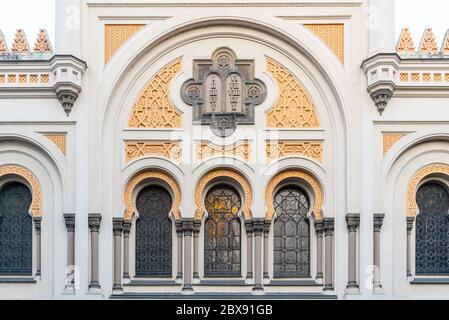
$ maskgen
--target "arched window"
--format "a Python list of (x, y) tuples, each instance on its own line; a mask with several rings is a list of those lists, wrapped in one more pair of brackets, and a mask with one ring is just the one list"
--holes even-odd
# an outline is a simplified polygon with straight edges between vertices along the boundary
[(156, 277), (172, 277), (172, 222), (169, 216), (172, 206), (172, 199), (170, 194), (162, 187), (153, 185), (146, 187), (138, 194), (136, 202), (136, 208), (139, 214), (136, 224), (136, 260), (135, 264), (136, 272), (136, 276), (145, 277), (143, 276)]
[(446, 188), (438, 182), (429, 182), (420, 187), (418, 190), (416, 198), (419, 210), (419, 214), (416, 219), (416, 274), (421, 275), (449, 275), (449, 218), (448, 214), (449, 206), (449, 194)]
[(281, 189), (274, 197), (274, 208), (277, 215), (274, 225), (274, 276), (280, 278), (292, 277), (293, 278), (301, 278), (310, 277), (310, 226), (307, 216), (310, 207), (310, 203), (306, 194), (300, 189), (294, 186), (290, 186)]
[(20, 276), (32, 274), (32, 218), (29, 213), (29, 211), (32, 201), (32, 195), (29, 189), (24, 185), (20, 183), (11, 183), (4, 186), (0, 191), (0, 275), (18, 275)]
[(208, 217), (205, 223), (204, 270), (206, 276), (241, 276), (241, 222), (238, 215), (241, 208), (241, 199), (237, 191), (232, 187), (225, 185), (221, 185), (212, 188), (208, 193), (205, 200), (205, 208), (208, 213)]

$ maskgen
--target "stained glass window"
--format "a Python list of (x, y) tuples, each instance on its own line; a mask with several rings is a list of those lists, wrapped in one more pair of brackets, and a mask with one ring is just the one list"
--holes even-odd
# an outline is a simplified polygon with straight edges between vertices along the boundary
[(310, 226), (307, 216), (310, 206), (309, 199), (303, 191), (295, 187), (286, 187), (277, 192), (274, 199), (274, 206), (277, 216), (274, 225), (274, 276), (278, 278), (284, 278), (288, 277), (297, 278), (301, 278), (310, 277)]
[(136, 276), (141, 277), (172, 277), (172, 222), (169, 216), (172, 206), (172, 202), (171, 195), (163, 188), (159, 186), (150, 186), (145, 188), (137, 195), (136, 206), (139, 216), (136, 222), (136, 256), (135, 260)]
[(211, 189), (207, 195), (205, 201), (205, 207), (208, 213), (208, 217), (205, 223), (205, 244), (204, 248), (205, 252), (204, 262), (205, 272), (206, 276), (241, 276), (241, 222), (238, 216), (241, 208), (241, 199), (237, 191), (231, 187), (226, 185), (221, 185)]
[(421, 275), (449, 275), (449, 218), (448, 214), (449, 206), (449, 195), (446, 189), (440, 184), (436, 182), (430, 182), (420, 187), (417, 193), (416, 199), (419, 209), (419, 214), (416, 219), (416, 274)]
[(1, 189), (0, 194), (0, 275), (16, 275), (22, 276), (32, 274), (32, 218), (28, 212), (32, 202), (32, 195), (29, 189), (24, 185), (20, 183), (13, 183), (7, 185)]

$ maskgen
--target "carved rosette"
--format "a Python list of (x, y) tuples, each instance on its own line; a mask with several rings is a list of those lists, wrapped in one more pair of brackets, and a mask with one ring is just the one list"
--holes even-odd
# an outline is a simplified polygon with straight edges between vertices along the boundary
[(430, 165), (423, 168), (418, 171), (412, 178), (408, 186), (407, 199), (407, 209), (408, 207), (407, 216), (410, 217), (415, 217), (418, 212), (418, 206), (416, 202), (416, 194), (418, 187), (422, 180), (431, 175), (436, 174), (441, 174), (449, 177), (449, 166), (445, 164), (438, 164), (436, 165)]
[(266, 189), (265, 197), (266, 207), (267, 207), (266, 220), (272, 220), (274, 216), (275, 212), (273, 201), (274, 197), (274, 191), (279, 184), (288, 179), (294, 178), (306, 181), (312, 188), (314, 193), (315, 199), (315, 205), (313, 211), (316, 220), (320, 220), (323, 218), (322, 213), (322, 209), (324, 201), (324, 196), (320, 184), (315, 177), (305, 172), (298, 170), (291, 170), (289, 171), (285, 171), (278, 174), (270, 180)]
[(0, 177), (8, 175), (16, 175), (21, 177), (27, 181), (31, 188), (32, 196), (32, 203), (30, 209), (30, 214), (34, 217), (42, 217), (41, 206), (42, 197), (41, 194), (41, 188), (39, 183), (37, 179), (32, 172), (25, 168), (20, 166), (14, 165), (6, 165), (0, 167)]
[(254, 78), (254, 61), (250, 60), (237, 60), (235, 53), (230, 48), (220, 48), (215, 51), (210, 60), (195, 60), (193, 68), (194, 70), (194, 78), (189, 80), (182, 85), (181, 94), (182, 98), (185, 103), (194, 107), (194, 124), (210, 125), (212, 130), (217, 136), (224, 137), (232, 135), (235, 131), (238, 124), (254, 124), (254, 107), (264, 102), (266, 98), (266, 85), (261, 81)]

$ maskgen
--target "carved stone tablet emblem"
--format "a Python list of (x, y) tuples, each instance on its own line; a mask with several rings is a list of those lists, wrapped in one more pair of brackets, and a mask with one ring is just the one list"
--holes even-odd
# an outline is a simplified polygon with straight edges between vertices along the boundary
[(185, 103), (194, 107), (193, 118), (195, 124), (203, 124), (210, 125), (214, 133), (219, 136), (224, 137), (228, 136), (234, 133), (238, 124), (245, 124), (249, 125), (254, 124), (254, 106), (259, 105), (266, 99), (266, 87), (264, 83), (258, 79), (254, 79), (254, 60), (237, 60), (235, 53), (230, 48), (220, 48), (214, 52), (211, 60), (194, 60), (194, 78), (187, 81), (182, 88), (182, 97)]

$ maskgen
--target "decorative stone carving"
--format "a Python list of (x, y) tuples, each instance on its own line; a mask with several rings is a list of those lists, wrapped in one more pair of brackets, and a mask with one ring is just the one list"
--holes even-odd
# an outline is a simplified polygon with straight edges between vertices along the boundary
[(73, 107), (78, 97), (79, 92), (74, 91), (70, 90), (60, 90), (57, 92), (57, 96), (67, 116), (71, 113)]
[(235, 132), (237, 124), (254, 124), (254, 107), (264, 102), (266, 97), (266, 85), (261, 81), (254, 78), (254, 61), (248, 60), (238, 60), (234, 52), (228, 48), (219, 48), (213, 54), (211, 60), (195, 60), (193, 68), (194, 70), (194, 78), (187, 81), (182, 87), (181, 95), (184, 102), (189, 105), (194, 107), (193, 118), (195, 124), (210, 125), (213, 131), (217, 136), (224, 137), (230, 136)]
[(294, 156), (298, 156), (307, 157), (315, 160), (322, 163), (323, 147), (323, 142), (303, 141), (268, 141), (266, 145), (266, 154), (267, 162), (271, 162), (275, 160), (283, 157)]
[(380, 232), (383, 225), (384, 220), (385, 216), (385, 214), (374, 214), (373, 220), (374, 226), (374, 232)]
[(348, 214), (346, 217), (347, 225), (349, 233), (350, 232), (357, 232), (357, 230), (360, 225), (360, 214)]
[[(440, 50), (443, 55), (449, 55), (449, 30), (448, 30), (445, 35), (443, 41), (441, 48), (441, 50)], [(0, 51), (1, 53), (1, 49), (0, 47)]]
[(264, 231), (266, 228), (265, 224), (267, 223), (264, 221), (266, 220), (257, 218), (258, 219), (254, 219), (253, 224), (253, 231), (255, 236), (259, 236), (259, 237), (263, 236)]
[(330, 50), (335, 54), (342, 64), (344, 64), (345, 35), (344, 28), (344, 24), (305, 24), (303, 25), (312, 32), (325, 43)]
[(268, 58), (267, 63), (267, 69), (275, 79), (278, 85), (279, 95), (275, 106), (268, 111), (266, 115), (266, 124), (268, 128), (290, 128), (294, 129), (305, 128), (319, 128), (320, 126), (316, 111), (311, 98), (300, 82), (289, 71), (279, 64)]
[(323, 229), (326, 236), (333, 236), (335, 227), (335, 219), (333, 218), (324, 218), (323, 223)]
[(39, 32), (38, 37), (36, 41), (33, 49), (35, 53), (42, 53), (40, 54), (47, 53), (52, 53), (53, 51), (52, 46), (48, 37), (47, 31), (44, 29), (40, 29)]
[(75, 214), (64, 214), (64, 218), (67, 231), (68, 232), (75, 232), (76, 223), (76, 219)]
[(41, 188), (39, 183), (37, 179), (32, 172), (25, 168), (20, 166), (14, 165), (6, 165), (0, 167), (0, 178), (7, 175), (16, 175), (21, 177), (26, 180), (31, 188), (32, 196), (32, 203), (30, 209), (30, 215), (37, 218), (42, 216), (41, 207), (42, 196), (41, 195)]
[(410, 235), (411, 235), (412, 230), (413, 230), (415, 219), (415, 217), (406, 217), (407, 229), (407, 234)]
[(129, 127), (134, 128), (141, 128), (154, 129), (158, 128), (169, 129), (182, 127), (182, 119), (181, 112), (173, 105), (169, 96), (169, 88), (172, 81), (181, 70), (181, 60), (179, 58), (161, 70), (151, 79), (138, 98), (132, 111), (129, 121)]
[(67, 134), (65, 133), (43, 133), (43, 135), (53, 142), (64, 155), (66, 155), (66, 142)]
[(9, 52), (6, 42), (5, 38), (2, 32), (0, 30), (0, 55), (8, 54)]
[(408, 186), (407, 199), (407, 217), (415, 217), (418, 212), (418, 206), (416, 202), (416, 193), (419, 185), (422, 180), (427, 177), (435, 174), (439, 174), (449, 176), (449, 166), (444, 164), (438, 164), (434, 165), (431, 165), (424, 167), (418, 171), (416, 173), (412, 178)]
[(432, 28), (426, 28), (423, 35), (419, 49), (420, 54), (436, 54), (438, 53), (438, 49), (436, 41)]
[(123, 232), (124, 223), (124, 219), (122, 218), (113, 218), (113, 235), (116, 236), (121, 237)]
[(294, 178), (303, 180), (307, 182), (312, 188), (314, 193), (315, 199), (315, 203), (313, 211), (314, 216), (316, 220), (323, 220), (322, 208), (324, 203), (324, 198), (322, 190), (319, 182), (314, 177), (307, 173), (299, 170), (288, 170), (290, 171), (285, 171), (278, 174), (271, 179), (267, 186), (265, 196), (266, 208), (267, 206), (266, 220), (272, 220), (274, 216), (275, 211), (273, 203), (274, 195), (274, 191), (277, 186), (285, 180)]
[(383, 133), (383, 155), (385, 156), (387, 153), (397, 142), (408, 134), (407, 132), (391, 132), (387, 133)]
[(315, 225), (315, 230), (318, 237), (323, 235), (324, 231), (324, 224), (322, 220), (317, 220), (314, 225)]
[(178, 163), (181, 161), (182, 151), (180, 142), (153, 141), (144, 142), (140, 141), (141, 142), (126, 142), (125, 147), (125, 151), (126, 163), (138, 158), (145, 156), (159, 156), (164, 157)]
[(11, 53), (18, 54), (26, 54), (30, 53), (30, 48), (27, 40), (26, 35), (23, 29), (17, 29), (16, 34), (11, 47)]
[(104, 54), (105, 64), (107, 64), (114, 54), (130, 39), (146, 25), (143, 24), (105, 24), (105, 52)]
[(101, 214), (89, 214), (88, 219), (88, 225), (91, 232), (95, 232), (97, 233), (99, 232), (102, 219), (102, 218)]
[(252, 189), (247, 179), (239, 173), (231, 169), (220, 169), (209, 172), (202, 177), (198, 182), (195, 189), (195, 204), (196, 206), (195, 219), (201, 220), (206, 211), (204, 204), (203, 197), (204, 191), (207, 185), (211, 182), (217, 179), (222, 178), (226, 178), (231, 179), (238, 183), (243, 190), (244, 196), (243, 195), (244, 203), (242, 210), (246, 220), (252, 220), (252, 216), (251, 207), (253, 200), (253, 196)]
[(127, 184), (125, 188), (124, 199), (125, 208), (124, 219), (128, 221), (132, 219), (134, 215), (134, 212), (132, 200), (132, 194), (138, 184), (145, 180), (149, 179), (153, 179), (160, 180), (168, 184), (173, 194), (173, 201), (172, 212), (176, 219), (181, 219), (180, 205), (181, 203), (181, 190), (176, 180), (166, 173), (162, 171), (152, 170), (143, 172), (133, 177)]
[(401, 53), (410, 54), (414, 54), (416, 49), (415, 48), (412, 36), (410, 32), (409, 28), (403, 28), (399, 39), (396, 46), (396, 52)]
[(184, 236), (192, 236), (194, 231), (194, 223), (195, 223), (194, 219), (183, 219), (182, 224), (182, 228)]
[(221, 156), (222, 157), (228, 156), (242, 159), (246, 161), (250, 161), (251, 157), (251, 145), (249, 141), (240, 141), (230, 146), (219, 146), (207, 141), (200, 141), (202, 142), (197, 142), (196, 147), (197, 151), (196, 152), (197, 160), (196, 158), (197, 163), (203, 162), (208, 159)]
[(385, 89), (382, 89), (374, 91), (371, 94), (371, 98), (372, 98), (375, 104), (380, 115), (382, 115), (389, 101), (393, 95), (393, 90)]

